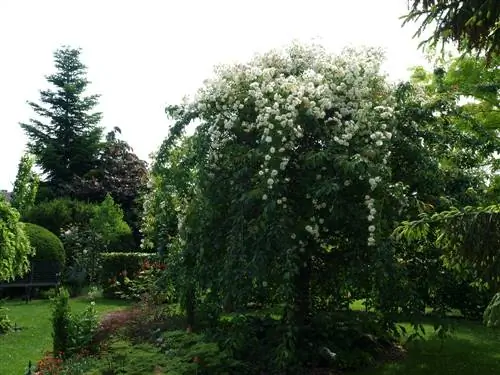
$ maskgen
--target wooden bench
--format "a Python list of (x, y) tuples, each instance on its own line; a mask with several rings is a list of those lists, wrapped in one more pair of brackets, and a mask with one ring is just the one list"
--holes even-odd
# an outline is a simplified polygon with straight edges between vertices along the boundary
[(0, 295), (4, 289), (13, 288), (25, 288), (26, 298), (26, 302), (30, 301), (33, 288), (50, 286), (57, 287), (60, 283), (60, 274), (61, 270), (58, 262), (50, 261), (35, 261), (31, 263), (30, 271), (24, 277), (16, 279), (10, 282), (0, 281)]

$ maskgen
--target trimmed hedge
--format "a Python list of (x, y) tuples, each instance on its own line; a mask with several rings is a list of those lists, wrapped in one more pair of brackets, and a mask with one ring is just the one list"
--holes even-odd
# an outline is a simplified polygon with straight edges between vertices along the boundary
[(101, 276), (100, 278), (103, 291), (103, 296), (110, 298), (117, 297), (115, 293), (121, 289), (121, 285), (125, 277), (122, 271), (126, 271), (126, 277), (132, 279), (140, 271), (144, 261), (150, 259), (156, 254), (131, 252), (127, 253), (117, 252), (112, 253), (102, 253), (101, 256)]
[(126, 253), (133, 249), (137, 247), (137, 245), (130, 229), (128, 231), (124, 231), (121, 233), (117, 233), (115, 238), (111, 240), (108, 246), (108, 253)]
[(31, 246), (35, 249), (35, 253), (31, 258), (32, 260), (39, 261), (58, 261), (62, 267), (65, 262), (65, 254), (63, 245), (60, 239), (53, 233), (47, 229), (38, 225), (29, 223), (24, 223), (24, 229), (29, 239)]

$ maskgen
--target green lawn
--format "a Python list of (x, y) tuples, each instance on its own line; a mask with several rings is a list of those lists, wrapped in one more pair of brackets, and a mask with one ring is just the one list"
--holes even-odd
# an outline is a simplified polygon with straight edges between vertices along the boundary
[[(0, 374), (5, 375), (23, 375), (29, 360), (35, 362), (40, 359), (44, 352), (51, 349), (52, 341), (50, 301), (45, 300), (34, 300), (27, 304), (21, 301), (9, 301), (5, 305), (9, 310), (9, 317), (21, 330), (0, 337), (0, 351), (1, 355), (0, 368)], [(100, 313), (121, 308), (127, 305), (126, 301), (98, 299), (95, 306)], [(82, 311), (89, 303), (86, 299), (80, 298), (71, 300), (70, 305), (73, 312)]]
[(432, 339), (432, 326), (425, 326), (429, 340), (409, 345), (408, 357), (402, 361), (385, 365), (380, 368), (356, 373), (356, 375), (496, 375), (500, 374), (500, 331), (486, 328), (479, 323), (462, 320), (458, 320), (453, 334), (451, 338), (446, 339), (442, 348), (440, 340)]

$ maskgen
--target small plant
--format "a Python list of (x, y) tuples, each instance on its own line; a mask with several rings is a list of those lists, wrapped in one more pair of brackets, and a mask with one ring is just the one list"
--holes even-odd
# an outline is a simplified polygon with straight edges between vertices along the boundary
[(0, 334), (4, 334), (12, 330), (12, 323), (8, 316), (8, 309), (3, 306), (0, 305)]
[(49, 288), (51, 289), (41, 291), (40, 293), (40, 297), (43, 299), (46, 299), (51, 300), (55, 298), (57, 294), (57, 289), (55, 288)]
[(42, 359), (38, 361), (36, 368), (35, 375), (59, 375), (62, 373), (62, 369), (63, 361), (62, 356), (49, 352), (47, 352)]
[(88, 291), (87, 294), (88, 300), (93, 301), (94, 301), (98, 298), (101, 297), (102, 293), (100, 289), (96, 286), (91, 286)]
[(36, 372), (36, 366), (32, 364), (31, 359), (28, 363), (28, 365), (25, 370), (24, 375), (34, 375)]

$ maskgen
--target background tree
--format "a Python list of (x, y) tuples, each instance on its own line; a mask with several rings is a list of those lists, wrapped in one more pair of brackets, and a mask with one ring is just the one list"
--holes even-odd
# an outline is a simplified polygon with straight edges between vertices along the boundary
[(21, 159), (19, 165), (15, 183), (14, 184), (12, 195), (11, 205), (19, 211), (21, 216), (33, 206), (37, 193), (39, 181), (39, 177), (32, 170), (34, 159), (28, 155), (24, 155)]
[(139, 240), (140, 215), (142, 211), (142, 205), (139, 199), (145, 190), (148, 171), (146, 162), (139, 158), (127, 142), (118, 138), (121, 133), (120, 129), (116, 127), (106, 135), (106, 139), (102, 146), (102, 150), (97, 161), (97, 166), (82, 177), (76, 175), (72, 182), (65, 185), (66, 194), (79, 199), (94, 202), (101, 202), (109, 193), (117, 204), (119, 204), (125, 215), (125, 219), (133, 230), (135, 238)]
[(83, 96), (89, 83), (86, 77), (86, 67), (80, 60), (80, 50), (64, 46), (53, 54), (57, 72), (46, 77), (48, 82), (52, 84), (56, 89), (41, 90), (40, 104), (33, 102), (27, 102), (39, 118), (31, 118), (30, 123), (20, 123), (29, 139), (28, 148), (31, 154), (35, 155), (37, 165), (41, 168), (46, 178), (47, 185), (54, 192), (59, 185), (71, 183), (75, 177), (82, 177), (88, 172), (96, 167), (98, 155), (101, 149), (102, 128), (98, 126), (101, 119), (101, 113), (92, 111), (98, 103), (98, 95)]
[(435, 45), (440, 41), (446, 42), (450, 41), (457, 43), (459, 50), (466, 52), (476, 51), (480, 53), (484, 52), (489, 58), (500, 53), (500, 3), (496, 0), (409, 0), (410, 13), (404, 17), (406, 23), (410, 21), (421, 22), (415, 36), (421, 36), (426, 29), (436, 24), (435, 28), (431, 36), (423, 42)]

